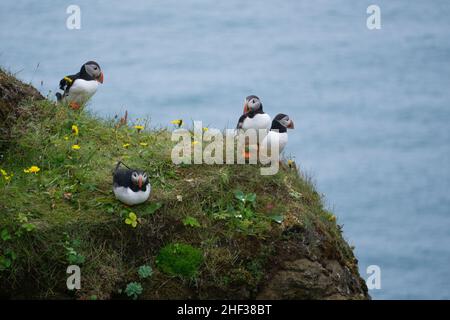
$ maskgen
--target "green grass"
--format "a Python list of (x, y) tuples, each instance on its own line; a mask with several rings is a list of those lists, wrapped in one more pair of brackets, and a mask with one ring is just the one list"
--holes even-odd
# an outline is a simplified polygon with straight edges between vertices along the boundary
[[(136, 278), (136, 269), (145, 263), (152, 266), (154, 274), (144, 286), (141, 298), (165, 298), (188, 297), (211, 298), (236, 297), (240, 287), (254, 297), (264, 277), (278, 261), (287, 257), (278, 255), (276, 247), (291, 241), (301, 242), (308, 254), (337, 259), (357, 271), (352, 251), (343, 239), (334, 217), (323, 208), (321, 197), (307, 178), (294, 169), (282, 168), (276, 176), (261, 176), (257, 165), (174, 165), (169, 157), (172, 148), (169, 129), (152, 129), (147, 122), (144, 131), (138, 132), (132, 125), (119, 126), (116, 119), (102, 120), (85, 111), (76, 111), (44, 101), (24, 103), (11, 129), (12, 135), (0, 161), (0, 168), (13, 175), (8, 181), (0, 175), (0, 236), (0, 274), (0, 292), (7, 297), (20, 298), (126, 298), (125, 293), (117, 294), (118, 290)], [(149, 174), (152, 185), (151, 199), (146, 203), (130, 208), (116, 201), (112, 193), (112, 170), (119, 159), (131, 167), (144, 168)], [(82, 266), (82, 290), (70, 293), (65, 287), (67, 266), (75, 261)], [(182, 243), (196, 251), (180, 258), (167, 253), (173, 243)], [(124, 222), (132, 210), (138, 216), (136, 228)], [(37, 174), (23, 172), (31, 166), (38, 166), (41, 170)], [(78, 126), (78, 136), (72, 133), (72, 125)], [(81, 146), (79, 150), (72, 150), (73, 145)]]

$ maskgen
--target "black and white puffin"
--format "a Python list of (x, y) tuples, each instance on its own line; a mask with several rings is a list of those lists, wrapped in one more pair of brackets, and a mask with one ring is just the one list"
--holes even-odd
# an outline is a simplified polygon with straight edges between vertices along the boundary
[(65, 76), (60, 82), (59, 85), (60, 89), (64, 91), (63, 93), (56, 93), (57, 101), (60, 102), (67, 102), (72, 109), (78, 109), (90, 99), (96, 92), (99, 83), (103, 83), (104, 75), (98, 63), (94, 61), (87, 61), (81, 68), (77, 74)]
[(255, 95), (251, 95), (245, 98), (244, 105), (244, 114), (240, 117), (237, 125), (237, 129), (241, 129), (245, 130), (250, 129), (255, 129), (257, 130), (262, 129), (269, 130), (271, 123), (271, 117), (263, 111), (263, 106), (259, 98)]
[(270, 131), (263, 140), (261, 144), (261, 148), (268, 150), (270, 150), (272, 144), (278, 141), (279, 150), (279, 154), (283, 151), (288, 142), (288, 138), (287, 129), (294, 129), (294, 122), (290, 119), (288, 115), (282, 114), (278, 114), (273, 120), (271, 126)]
[(122, 202), (130, 206), (143, 203), (149, 198), (151, 190), (151, 186), (146, 172), (142, 170), (137, 170), (129, 168), (119, 168), (123, 163), (119, 161), (116, 166), (113, 176), (113, 191), (116, 198)]

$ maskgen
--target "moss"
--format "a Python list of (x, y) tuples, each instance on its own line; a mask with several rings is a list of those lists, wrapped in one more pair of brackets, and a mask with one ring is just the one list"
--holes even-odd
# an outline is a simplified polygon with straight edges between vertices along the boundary
[(156, 262), (159, 269), (169, 275), (177, 276), (181, 276), (188, 279), (194, 278), (198, 274), (198, 270), (203, 260), (203, 255), (200, 249), (192, 247), (191, 245), (178, 243), (173, 243), (162, 248), (157, 257)]

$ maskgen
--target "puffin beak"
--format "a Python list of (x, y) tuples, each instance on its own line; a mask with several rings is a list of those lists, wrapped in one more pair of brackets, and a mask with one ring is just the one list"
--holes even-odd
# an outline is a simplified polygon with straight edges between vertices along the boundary
[(98, 82), (103, 83), (104, 77), (103, 72), (101, 72), (101, 73), (97, 80)]
[(138, 181), (138, 186), (140, 190), (142, 187), (142, 176), (139, 176)]
[(292, 129), (294, 129), (294, 122), (291, 120), (290, 120), (288, 125), (287, 128)]
[(244, 114), (248, 113), (249, 110), (248, 105), (248, 101), (245, 101), (244, 104)]

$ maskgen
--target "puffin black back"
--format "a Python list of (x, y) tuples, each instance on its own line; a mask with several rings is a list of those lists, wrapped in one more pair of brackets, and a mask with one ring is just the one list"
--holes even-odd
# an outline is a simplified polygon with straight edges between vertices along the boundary
[(113, 183), (118, 185), (120, 186), (124, 186), (129, 187), (131, 184), (131, 176), (133, 171), (134, 173), (134, 170), (119, 168), (113, 173)]

